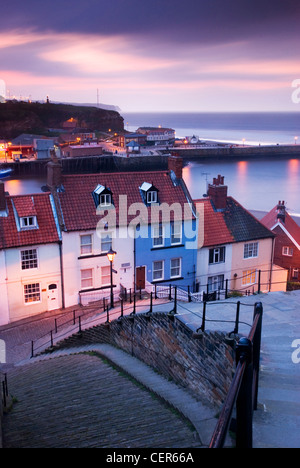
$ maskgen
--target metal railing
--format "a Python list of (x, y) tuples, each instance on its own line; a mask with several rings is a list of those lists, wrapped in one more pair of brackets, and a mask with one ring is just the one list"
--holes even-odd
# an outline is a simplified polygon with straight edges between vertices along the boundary
[(0, 383), (1, 385), (0, 390), (0, 394), (1, 402), (0, 409), (1, 411), (7, 406), (8, 390), (7, 374), (5, 373), (0, 372)]
[(209, 448), (223, 448), (232, 418), (234, 409), (236, 409), (236, 448), (253, 448), (253, 413), (257, 408), (261, 341), (263, 310), (262, 303), (255, 303), (254, 310), (253, 325), (247, 338), (244, 337), (239, 340), (236, 347), (236, 371), (223, 407), (216, 427), (211, 440)]

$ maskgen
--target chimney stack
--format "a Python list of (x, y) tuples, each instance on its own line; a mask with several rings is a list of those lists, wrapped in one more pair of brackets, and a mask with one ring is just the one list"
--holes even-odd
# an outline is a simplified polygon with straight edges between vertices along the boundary
[(223, 210), (226, 208), (226, 204), (228, 191), (228, 187), (224, 185), (224, 176), (218, 175), (218, 178), (214, 178), (213, 180), (213, 184), (209, 184), (208, 187), (208, 195), (211, 199), (213, 203), (216, 210)]
[(51, 151), (51, 160), (47, 165), (47, 185), (50, 189), (54, 189), (60, 187), (62, 184), (62, 168), (61, 164), (58, 160), (57, 156), (55, 155), (55, 151)]
[(168, 157), (168, 169), (169, 171), (173, 171), (177, 179), (182, 179), (183, 171), (183, 158), (180, 157), (180, 156), (173, 154), (172, 155)]
[(285, 201), (279, 201), (277, 207), (277, 218), (278, 220), (282, 220), (283, 223), (285, 223), (286, 214), (286, 210)]
[(6, 209), (5, 189), (5, 185), (3, 181), (0, 181), (0, 211), (5, 211)]

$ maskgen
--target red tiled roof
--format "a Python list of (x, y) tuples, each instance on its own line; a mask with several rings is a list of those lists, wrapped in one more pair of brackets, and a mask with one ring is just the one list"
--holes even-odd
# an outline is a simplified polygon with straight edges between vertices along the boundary
[[(204, 242), (203, 246), (206, 247), (236, 242), (243, 242), (271, 237), (275, 237), (269, 229), (268, 229), (241, 205), (231, 197), (226, 197), (226, 208), (221, 211), (215, 210), (210, 197), (194, 201), (199, 212), (198, 204), (204, 204)], [(198, 222), (201, 223), (201, 218)]]
[(278, 223), (284, 227), (298, 244), (300, 245), (300, 228), (299, 226), (293, 219), (285, 209), (285, 220), (283, 223), (282, 220), (277, 218), (278, 211), (277, 210), (277, 204), (268, 214), (263, 217), (261, 221), (264, 225), (270, 229), (272, 229)]
[[(54, 216), (51, 205), (49, 192), (41, 194), (6, 197), (8, 213), (8, 217), (0, 217), (0, 248), (2, 249), (44, 244), (59, 242), (59, 236), (57, 230)], [(13, 208), (13, 204), (18, 210), (19, 216), (28, 216), (33, 215), (37, 217), (38, 229), (20, 230), (18, 232), (15, 215)]]
[[(204, 242), (203, 247), (207, 247), (217, 245), (225, 244), (235, 242), (234, 238), (228, 229), (224, 219), (224, 215), (223, 212), (216, 212), (213, 207), (209, 198), (194, 201), (197, 209), (199, 204), (204, 204)], [(201, 219), (199, 221), (201, 224)]]
[(33, 199), (33, 197), (26, 197), (22, 196), (24, 197), (15, 197), (14, 200), (14, 205), (16, 209), (19, 216), (19, 217), (36, 216), (37, 216), (37, 214)]
[[(68, 175), (63, 177), (62, 184), (65, 191), (58, 194), (63, 215), (64, 223), (68, 231), (84, 230), (95, 229), (101, 218), (96, 212), (96, 206), (92, 194), (99, 184), (107, 187), (112, 193), (113, 203), (116, 210), (116, 221), (117, 225), (124, 225), (126, 220), (125, 211), (119, 204), (120, 196), (127, 196), (127, 208), (137, 203), (144, 203), (139, 189), (145, 181), (152, 184), (158, 189), (158, 197), (160, 204), (166, 203), (170, 206), (174, 203), (179, 203), (182, 208), (187, 202), (184, 183), (174, 186), (173, 182), (168, 172), (164, 171), (156, 171), (154, 172), (146, 172), (110, 173), (79, 175)], [(128, 223), (140, 214), (134, 210), (127, 218)], [(148, 220), (151, 220), (150, 215), (150, 208), (147, 208), (148, 216)], [(174, 214), (171, 211), (171, 220)]]

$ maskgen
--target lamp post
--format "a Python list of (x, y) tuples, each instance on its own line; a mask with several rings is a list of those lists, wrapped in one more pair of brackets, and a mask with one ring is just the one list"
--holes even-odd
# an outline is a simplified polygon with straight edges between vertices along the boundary
[(111, 308), (114, 308), (114, 304), (113, 287), (113, 267), (112, 269), (114, 259), (116, 254), (116, 252), (112, 250), (112, 248), (110, 248), (110, 249), (107, 253), (107, 257), (110, 263), (110, 281), (111, 285), (110, 300)]

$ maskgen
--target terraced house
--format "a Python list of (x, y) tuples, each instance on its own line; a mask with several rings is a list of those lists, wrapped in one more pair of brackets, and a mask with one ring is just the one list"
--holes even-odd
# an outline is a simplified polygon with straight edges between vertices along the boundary
[(0, 181), (0, 295), (1, 299), (0, 310), (0, 324), (5, 324), (19, 319), (46, 311), (51, 311), (62, 307), (64, 302), (63, 297), (61, 267), (61, 238), (52, 195), (47, 193), (19, 196), (10, 196), (5, 193), (4, 183)]
[(228, 293), (238, 292), (242, 294), (249, 292), (281, 290), (286, 289), (286, 270), (273, 265), (274, 234), (233, 198), (228, 195), (228, 188), (224, 183), (224, 177), (219, 175), (208, 187), (207, 197), (194, 201), (199, 215), (198, 255), (197, 268), (197, 289), (205, 294), (228, 290)]

